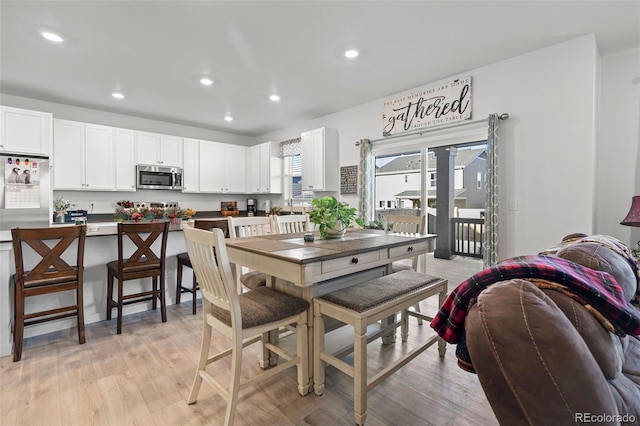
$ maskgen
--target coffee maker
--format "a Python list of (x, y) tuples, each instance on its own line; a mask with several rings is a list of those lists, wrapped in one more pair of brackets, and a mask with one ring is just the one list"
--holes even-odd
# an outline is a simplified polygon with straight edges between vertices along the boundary
[(257, 211), (257, 200), (253, 198), (249, 198), (248, 200), (247, 198), (247, 215), (251, 217), (255, 215)]

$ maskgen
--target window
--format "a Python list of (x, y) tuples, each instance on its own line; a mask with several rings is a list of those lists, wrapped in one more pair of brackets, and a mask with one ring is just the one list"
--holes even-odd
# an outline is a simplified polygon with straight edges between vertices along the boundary
[(297, 154), (292, 156), (285, 156), (283, 161), (284, 167), (284, 193), (285, 201), (292, 199), (294, 203), (309, 203), (313, 198), (313, 191), (303, 191), (301, 182), (302, 180), (302, 158), (300, 154)]
[(429, 175), (429, 188), (436, 188), (437, 180), (436, 178), (437, 176), (436, 172), (430, 172)]
[(479, 171), (477, 173), (477, 189), (482, 189), (483, 181), (483, 173)]

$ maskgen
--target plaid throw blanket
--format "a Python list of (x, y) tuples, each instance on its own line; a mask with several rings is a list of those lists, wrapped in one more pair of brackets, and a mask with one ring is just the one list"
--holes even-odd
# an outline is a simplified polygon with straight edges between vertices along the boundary
[[(625, 300), (622, 290), (610, 274), (592, 269), (554, 256), (528, 255), (506, 260), (492, 267), (487, 268), (463, 282), (450, 294), (431, 323), (431, 327), (446, 341), (453, 344), (464, 342), (464, 322), (471, 302), (488, 286), (497, 282), (513, 279), (538, 279), (550, 281), (565, 286), (567, 291), (575, 295), (575, 299), (584, 305), (590, 305), (612, 323), (621, 334), (640, 335), (640, 313)], [(458, 353), (465, 352), (463, 347)]]

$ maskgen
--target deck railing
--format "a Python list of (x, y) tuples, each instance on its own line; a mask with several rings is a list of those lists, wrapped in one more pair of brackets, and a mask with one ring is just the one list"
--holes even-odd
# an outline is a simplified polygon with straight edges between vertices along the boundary
[(451, 219), (452, 230), (451, 235), (451, 245), (453, 253), (458, 255), (479, 258), (483, 258), (483, 243), (485, 220), (482, 218), (463, 218), (455, 217)]

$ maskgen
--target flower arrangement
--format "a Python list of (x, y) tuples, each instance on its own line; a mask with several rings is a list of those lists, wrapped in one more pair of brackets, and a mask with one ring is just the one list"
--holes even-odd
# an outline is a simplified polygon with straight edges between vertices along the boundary
[(67, 209), (73, 206), (73, 205), (69, 200), (65, 200), (61, 197), (55, 199), (53, 203), (54, 210), (56, 211), (56, 215), (57, 217), (61, 217), (65, 215), (67, 213)]
[(189, 208), (185, 209), (180, 209), (173, 207), (169, 208), (147, 207), (134, 207), (132, 202), (125, 201), (117, 203), (114, 216), (114, 220), (121, 222), (128, 221), (145, 222), (165, 220), (169, 220), (173, 223), (176, 223), (185, 218), (189, 219), (196, 214), (195, 210)]

